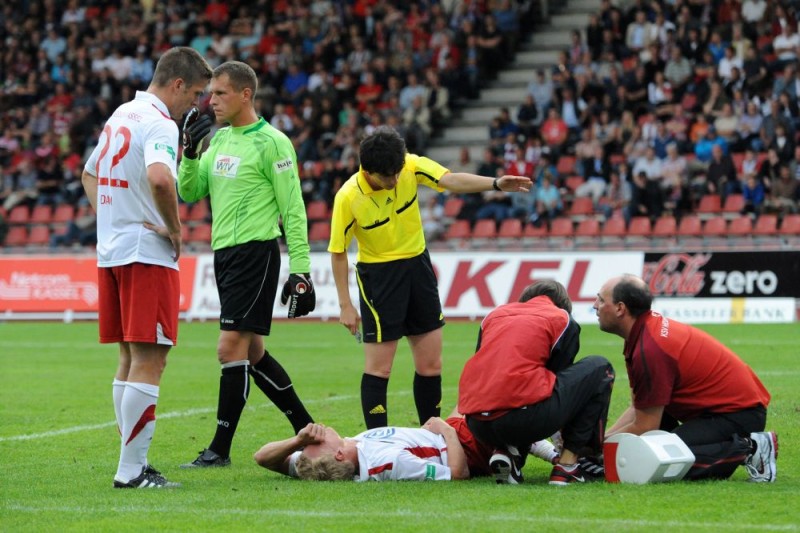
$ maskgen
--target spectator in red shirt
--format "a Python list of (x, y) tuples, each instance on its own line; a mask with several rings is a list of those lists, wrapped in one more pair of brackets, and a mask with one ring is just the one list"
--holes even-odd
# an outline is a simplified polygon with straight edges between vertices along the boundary
[(543, 139), (549, 148), (554, 157), (558, 157), (561, 153), (564, 145), (568, 137), (569, 131), (568, 127), (566, 123), (559, 114), (558, 110), (551, 108), (548, 112), (548, 117), (542, 124), (540, 130)]
[(777, 435), (773, 432), (764, 432), (770, 395), (753, 370), (732, 351), (706, 332), (663, 316), (651, 310), (652, 294), (642, 279), (630, 274), (609, 279), (601, 288), (594, 305), (601, 330), (625, 338), (624, 353), (632, 395), (632, 404), (608, 431), (607, 436), (619, 433), (641, 434), (658, 429), (675, 432), (695, 454), (695, 463), (686, 475), (689, 480), (730, 478), (738, 465), (744, 465), (753, 482), (772, 482), (776, 479)]

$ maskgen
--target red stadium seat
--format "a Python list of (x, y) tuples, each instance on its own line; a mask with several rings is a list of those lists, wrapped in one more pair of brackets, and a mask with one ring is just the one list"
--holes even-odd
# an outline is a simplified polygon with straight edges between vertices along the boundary
[(573, 199), (572, 204), (567, 214), (575, 220), (579, 221), (593, 214), (594, 210), (594, 207), (592, 199), (588, 197), (578, 197)]
[(19, 224), (25, 224), (29, 223), (30, 219), (30, 209), (25, 205), (19, 205), (9, 210), (7, 222), (12, 225)]
[(309, 232), (309, 241), (315, 241), (326, 242), (330, 240), (331, 228), (329, 221), (318, 221), (313, 223)]
[(28, 236), (28, 232), (26, 226), (15, 226), (10, 228), (6, 236), (4, 245), (8, 247), (24, 246), (27, 242)]
[(637, 237), (649, 237), (651, 233), (651, 227), (650, 218), (643, 216), (637, 216), (632, 218), (627, 233), (628, 236)]
[(729, 236), (736, 237), (750, 237), (753, 232), (753, 224), (750, 216), (741, 216), (730, 221), (727, 232)]
[(778, 231), (779, 235), (789, 236), (793, 236), (800, 235), (800, 214), (789, 214), (784, 217), (779, 230)]
[(701, 198), (696, 212), (704, 219), (712, 217), (722, 211), (721, 200), (720, 196), (716, 194), (707, 194)]
[(568, 176), (565, 180), (565, 186), (570, 192), (574, 193), (580, 185), (582, 185), (585, 181), (583, 177), (579, 175)]
[(574, 233), (573, 221), (569, 218), (562, 217), (551, 220), (550, 229), (548, 233), (549, 237), (572, 237)]
[(471, 235), (471, 231), (469, 221), (465, 220), (456, 220), (446, 230), (444, 237), (446, 240), (455, 239), (468, 239)]
[(308, 203), (306, 210), (308, 220), (312, 222), (315, 221), (330, 221), (330, 213), (326, 202), (321, 200), (316, 200)]
[(189, 216), (190, 208), (190, 204), (184, 203), (179, 203), (179, 219), (184, 222), (189, 220)]
[(535, 226), (532, 224), (525, 224), (525, 228), (522, 233), (522, 237), (526, 239), (543, 239), (547, 237), (547, 226), (543, 225), (539, 226)]
[(196, 222), (205, 222), (210, 215), (210, 211), (206, 199), (201, 199), (200, 201), (192, 205), (189, 211), (187, 221)]
[(516, 218), (504, 219), (498, 232), (498, 237), (502, 239), (520, 239), (523, 234), (523, 229), (521, 221)]
[(75, 209), (72, 205), (68, 204), (61, 204), (56, 208), (51, 220), (52, 223), (57, 224), (63, 224), (72, 221), (75, 215)]
[(53, 211), (51, 205), (38, 205), (34, 207), (29, 220), (30, 224), (47, 224), (51, 223), (52, 219)]
[(451, 196), (447, 198), (444, 204), (443, 213), (444, 217), (451, 219), (455, 219), (459, 214), (462, 208), (464, 203), (463, 199), (455, 196)]
[(777, 215), (773, 214), (761, 214), (755, 224), (753, 230), (753, 234), (759, 236), (768, 236), (777, 234)]
[(665, 216), (656, 220), (652, 230), (652, 237), (667, 238), (676, 236), (677, 232), (677, 224), (675, 218), (672, 216)]
[(205, 223), (199, 224), (191, 229), (189, 238), (189, 242), (210, 244), (212, 235), (211, 226), (212, 225)]
[(598, 247), (600, 243), (600, 222), (595, 218), (586, 218), (578, 223), (574, 233), (575, 239), (575, 245), (579, 247), (589, 247), (591, 248)]
[(37, 225), (32, 228), (27, 240), (27, 244), (30, 246), (45, 246), (49, 245), (50, 235), (50, 228), (46, 225)]
[(726, 216), (728, 218), (734, 218), (738, 216), (745, 207), (745, 200), (743, 195), (739, 194), (731, 194), (726, 199), (722, 211)]
[(564, 155), (559, 158), (556, 168), (558, 174), (562, 176), (569, 176), (575, 174), (575, 169), (576, 157), (572, 156)]
[(707, 237), (724, 236), (727, 231), (727, 222), (722, 216), (718, 216), (711, 218), (704, 223), (702, 231), (703, 235)]
[(476, 239), (483, 242), (497, 238), (497, 227), (494, 219), (481, 219), (476, 222), (471, 235), (472, 239)]
[(680, 237), (697, 237), (702, 235), (702, 223), (700, 219), (697, 215), (684, 215), (681, 219), (677, 232)]
[(624, 240), (627, 230), (625, 220), (622, 218), (611, 218), (606, 220), (602, 228), (600, 242), (605, 247), (620, 247), (624, 244)]

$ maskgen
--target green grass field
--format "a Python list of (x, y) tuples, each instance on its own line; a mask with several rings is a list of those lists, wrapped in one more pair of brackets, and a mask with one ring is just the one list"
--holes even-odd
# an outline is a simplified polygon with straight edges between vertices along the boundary
[[(449, 483), (306, 483), (263, 470), (252, 461), (252, 454), (264, 441), (290, 436), (291, 426), (254, 386), (232, 449), (232, 468), (185, 472), (177, 466), (194, 458), (209, 442), (214, 428), (219, 369), (215, 356), (216, 322), (182, 324), (178, 348), (172, 350), (159, 397), (157, 430), (149, 458), (169, 479), (183, 483), (180, 489), (159, 491), (118, 491), (111, 488), (119, 447), (111, 400), (111, 382), (116, 365), (116, 346), (97, 344), (95, 323), (0, 323), (0, 458), (0, 531), (369, 531), (527, 531), (562, 528), (572, 531), (668, 530), (673, 531), (795, 531), (800, 529), (800, 457), (795, 443), (800, 439), (800, 366), (797, 325), (705, 327), (739, 353), (759, 374), (773, 396), (767, 426), (781, 435), (777, 481), (773, 484), (751, 484), (741, 467), (730, 481), (637, 486), (600, 483), (556, 488), (546, 484), (550, 466), (533, 458), (527, 462), (523, 486), (496, 486), (491, 478)], [(359, 393), (363, 356), (360, 348), (338, 323), (277, 322), (267, 343), (271, 352), (285, 365), (313, 417), (349, 436), (363, 430)], [(448, 411), (455, 404), (459, 371), (475, 346), (477, 323), (451, 322), (445, 329), (443, 404)], [(606, 354), (619, 373), (610, 413), (612, 422), (628, 403), (629, 395), (619, 338), (584, 327), (581, 355)], [(416, 426), (411, 386), (413, 370), (406, 345), (397, 356), (389, 393), (390, 424)]]

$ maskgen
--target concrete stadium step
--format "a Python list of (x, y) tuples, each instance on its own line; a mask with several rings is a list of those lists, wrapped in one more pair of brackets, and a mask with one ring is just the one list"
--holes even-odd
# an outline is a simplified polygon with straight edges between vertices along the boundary
[(460, 116), (453, 121), (452, 126), (462, 126), (480, 124), (488, 125), (492, 118), (498, 115), (501, 106), (494, 106), (492, 102), (488, 102), (480, 101), (481, 107), (469, 107), (465, 108), (460, 112)]
[(540, 30), (535, 32), (533, 36), (533, 40), (531, 44), (534, 49), (557, 50), (562, 50), (568, 47), (571, 43), (571, 37), (570, 32), (564, 29), (558, 30), (548, 28), (545, 30)]
[[(560, 14), (551, 16), (548, 25), (551, 29), (565, 30), (580, 29), (583, 35), (589, 20), (589, 11), (582, 13), (577, 13), (571, 12), (568, 14)], [(594, 12), (598, 11), (596, 7), (593, 11)]]
[[(469, 170), (459, 167), (458, 163), (461, 150), (461, 145), (454, 145), (452, 146), (433, 146), (428, 148), (425, 153), (425, 156), (430, 158), (447, 167), (454, 171)], [(482, 145), (474, 145), (468, 146), (471, 161), (476, 164), (482, 160), (484, 151), (488, 144), (484, 142)]]
[(599, 0), (568, 0), (566, 10), (572, 13), (595, 13), (599, 12), (600, 4)]
[(513, 69), (502, 71), (498, 74), (498, 79), (497, 81), (505, 86), (515, 86), (526, 85), (534, 79), (533, 68), (520, 68)]
[(485, 122), (485, 127), (465, 126), (463, 125), (450, 127), (444, 130), (443, 134), (439, 140), (443, 143), (454, 143), (461, 144), (475, 141), (479, 141), (485, 144), (489, 142), (488, 127), (489, 122)]
[(527, 69), (532, 70), (538, 68), (546, 68), (556, 63), (558, 56), (558, 50), (543, 50), (532, 48), (529, 50), (522, 50), (517, 53), (514, 63), (510, 66), (510, 70), (522, 70)]
[[(480, 105), (484, 105), (494, 106), (497, 108), (504, 106), (508, 107), (518, 105), (523, 101), (527, 90), (527, 84), (518, 87), (508, 88), (488, 88), (481, 91), (481, 96)], [(473, 107), (479, 107), (477, 105)]]

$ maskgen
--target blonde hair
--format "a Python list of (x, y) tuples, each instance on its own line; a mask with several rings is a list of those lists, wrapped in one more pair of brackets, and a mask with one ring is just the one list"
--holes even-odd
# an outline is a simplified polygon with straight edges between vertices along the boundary
[(355, 472), (355, 465), (348, 461), (337, 461), (332, 454), (326, 454), (313, 459), (302, 453), (298, 458), (295, 465), (296, 471), (299, 479), (317, 481), (333, 481), (352, 480)]

